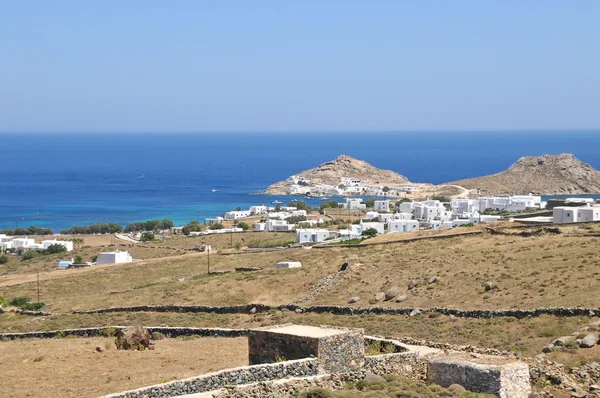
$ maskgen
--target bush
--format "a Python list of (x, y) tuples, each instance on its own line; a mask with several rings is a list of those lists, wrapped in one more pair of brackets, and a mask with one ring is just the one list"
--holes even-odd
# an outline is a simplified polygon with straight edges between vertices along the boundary
[(223, 224), (219, 223), (217, 223), (212, 225), (211, 225), (209, 229), (212, 230), (218, 230), (223, 229), (225, 228)]
[(41, 256), (41, 253), (39, 251), (35, 250), (29, 250), (31, 251), (26, 251), (21, 254), (21, 260), (28, 260)]
[(70, 229), (60, 230), (61, 234), (77, 235), (80, 234), (105, 234), (109, 233), (111, 234), (123, 232), (123, 228), (119, 224), (113, 223), (100, 223), (98, 224), (94, 224), (87, 226), (74, 226)]
[(84, 262), (81, 256), (79, 255), (75, 257), (74, 262), (76, 264), (83, 264)]
[(370, 237), (374, 237), (378, 235), (378, 233), (376, 229), (374, 228), (370, 228), (362, 232), (362, 236)]
[(165, 338), (166, 338), (166, 336), (160, 332), (154, 331), (156, 332), (152, 332), (150, 336), (152, 340), (161, 340)]
[(321, 388), (313, 388), (305, 392), (300, 395), (301, 398), (331, 398), (335, 397), (333, 393), (331, 391)]
[(23, 305), (19, 306), (20, 309), (26, 311), (38, 311), (44, 307), (46, 305), (42, 302), (38, 302), (34, 303), (24, 303)]
[(9, 257), (5, 255), (1, 255), (0, 258), (0, 264), (5, 264), (9, 261)]
[(237, 222), (237, 227), (240, 228), (241, 228), (245, 231), (249, 230), (250, 229), (250, 225), (248, 223), (244, 222), (239, 222), (238, 224)]
[(196, 220), (192, 220), (187, 224), (183, 227), (182, 231), (184, 235), (189, 235), (191, 231), (192, 232), (197, 232), (202, 231), (203, 228), (201, 224)]
[(64, 246), (60, 244), (52, 244), (46, 249), (46, 253), (49, 254), (53, 254), (66, 252), (67, 250), (68, 249)]
[(29, 302), (30, 300), (30, 298), (25, 296), (18, 296), (20, 297), (16, 297), (11, 300), (8, 301), (8, 305), (19, 307)]
[(155, 238), (155, 236), (153, 232), (143, 232), (140, 239), (142, 242), (146, 242), (153, 241)]
[(104, 336), (110, 337), (115, 336), (118, 330), (117, 328), (110, 326), (112, 327), (108, 327), (101, 332)]

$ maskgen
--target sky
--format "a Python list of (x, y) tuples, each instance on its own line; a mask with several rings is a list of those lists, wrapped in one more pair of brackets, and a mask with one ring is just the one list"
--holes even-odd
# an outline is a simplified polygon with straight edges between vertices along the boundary
[(87, 1), (0, 0), (0, 132), (211, 132), (360, 131), (600, 129), (600, 2), (595, 0), (561, 1), (548, 0), (506, 1), (289, 0), (151, 1), (121, 0)]

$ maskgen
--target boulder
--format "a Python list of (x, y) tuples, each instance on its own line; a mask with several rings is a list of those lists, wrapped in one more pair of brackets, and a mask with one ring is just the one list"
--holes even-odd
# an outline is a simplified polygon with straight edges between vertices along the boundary
[(387, 301), (391, 300), (400, 294), (400, 288), (397, 286), (393, 286), (385, 292), (385, 300)]
[(416, 282), (413, 280), (411, 280), (408, 285), (408, 290), (411, 290), (417, 286)]
[(374, 300), (378, 302), (384, 300), (386, 295), (385, 294), (384, 292), (379, 292), (375, 294), (374, 299)]
[(579, 347), (584, 348), (591, 348), (595, 346), (596, 342), (596, 338), (594, 334), (588, 334), (583, 338), (579, 344)]
[(369, 381), (381, 381), (385, 382), (387, 380), (383, 377), (372, 373), (367, 373), (364, 378), (364, 380)]
[(484, 285), (484, 289), (487, 293), (487, 291), (491, 291), (495, 287), (493, 283), (490, 281), (486, 281)]
[(553, 341), (553, 345), (558, 347), (562, 347), (569, 343), (569, 342), (574, 341), (574, 338), (571, 336), (563, 336), (558, 338)]
[(549, 344), (549, 345), (542, 348), (542, 352), (545, 353), (550, 353), (554, 350), (555, 346), (554, 344)]
[(448, 389), (449, 390), (455, 393), (461, 394), (467, 391), (466, 389), (459, 384), (453, 384), (449, 386)]
[(344, 262), (340, 268), (340, 270), (341, 272), (346, 271), (350, 269), (350, 265), (351, 265), (349, 261), (345, 261), (347, 262)]
[(436, 282), (437, 281), (437, 277), (435, 276), (433, 276), (428, 279), (428, 284), (432, 284)]
[(407, 296), (403, 295), (399, 296), (398, 296), (395, 301), (398, 303), (405, 301), (407, 298)]
[(352, 304), (357, 302), (361, 299), (359, 297), (355, 296), (354, 297), (350, 297), (348, 300), (348, 304)]
[(420, 309), (416, 308), (414, 309), (413, 309), (409, 315), (410, 316), (412, 317), (418, 315), (422, 314), (422, 311)]
[(250, 311), (251, 314), (255, 314), (257, 312), (257, 308), (255, 307), (253, 307)]
[(144, 327), (140, 326), (135, 326), (133, 327), (129, 327), (124, 330), (118, 330), (116, 334), (116, 338), (115, 342), (117, 349), (122, 350), (143, 350), (150, 347), (150, 335), (148, 331)]

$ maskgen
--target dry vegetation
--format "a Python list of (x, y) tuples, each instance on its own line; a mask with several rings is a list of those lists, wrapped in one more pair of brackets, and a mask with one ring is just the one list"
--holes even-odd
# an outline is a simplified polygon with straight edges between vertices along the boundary
[[(431, 313), (413, 317), (401, 316), (302, 314), (285, 311), (242, 315), (175, 313), (144, 313), (72, 314), (71, 310), (147, 304), (224, 305), (253, 303), (282, 304), (292, 302), (306, 295), (319, 280), (337, 271), (343, 262), (350, 259), (354, 265), (341, 283), (304, 304), (345, 304), (350, 296), (362, 297), (355, 306), (490, 308), (531, 308), (551, 306), (599, 307), (600, 300), (595, 293), (600, 286), (600, 258), (597, 238), (589, 235), (600, 231), (597, 225), (565, 226), (562, 234), (545, 234), (529, 237), (484, 234), (480, 235), (350, 248), (307, 249), (297, 248), (271, 252), (210, 256), (212, 271), (231, 271), (240, 266), (262, 266), (262, 271), (207, 274), (207, 255), (188, 250), (209, 243), (218, 251), (232, 251), (230, 235), (172, 239), (127, 248), (137, 257), (148, 259), (140, 263), (64, 271), (49, 271), (51, 266), (38, 259), (0, 266), (0, 295), (10, 299), (19, 296), (37, 297), (34, 271), (37, 267), (42, 268), (41, 299), (47, 304), (45, 310), (59, 315), (44, 317), (32, 317), (10, 313), (0, 314), (0, 331), (12, 332), (130, 324), (248, 328), (290, 322), (315, 325), (324, 324), (364, 328), (368, 334), (412, 338), (501, 349), (534, 355), (555, 338), (569, 334), (593, 321), (586, 317), (559, 318), (548, 316), (518, 320), (514, 318), (462, 319)], [(195, 359), (187, 364), (198, 367), (186, 373), (174, 362), (154, 371), (155, 379), (144, 379), (144, 366), (132, 365), (128, 370), (129, 381), (106, 372), (117, 367), (95, 359), (100, 357), (93, 352), (94, 339), (54, 341), (46, 348), (42, 342), (0, 342), (0, 358), (24, 354), (23, 359), (10, 361), (24, 374), (20, 366), (42, 366), (46, 369), (69, 369), (68, 352), (81, 353), (85, 371), (74, 377), (90, 378), (89, 374), (101, 374), (101, 379), (83, 383), (97, 389), (78, 393), (90, 395), (150, 384), (173, 377), (185, 377), (207, 371), (206, 363)], [(246, 244), (267, 246), (289, 238), (290, 234), (245, 233), (233, 236)], [(556, 360), (567, 363), (600, 359), (598, 349), (570, 353), (552, 353)], [(407, 301), (370, 303), (374, 294), (398, 285)], [(275, 270), (275, 263), (286, 260), (302, 261), (301, 269)], [(64, 357), (52, 354), (54, 345), (67, 347)], [(498, 287), (486, 293), (483, 288), (485, 281), (491, 281)], [(159, 344), (155, 352), (131, 355), (143, 355), (152, 358), (162, 352)], [(177, 344), (201, 344), (202, 340), (186, 341), (172, 340)], [(230, 360), (224, 365), (208, 365), (211, 369), (233, 366)], [(418, 283), (416, 288), (408, 290), (407, 285), (412, 279)], [(104, 247), (79, 248), (95, 253)], [(164, 346), (162, 356), (177, 350)], [(119, 353), (105, 352), (108, 361)], [(430, 276), (437, 276), (436, 283), (426, 283)], [(20, 379), (10, 377), (14, 389)], [(17, 390), (14, 396), (27, 394), (26, 390)], [(46, 386), (62, 381), (47, 379)], [(413, 235), (444, 234), (428, 232)], [(205, 351), (192, 349), (187, 354)], [(19, 350), (6, 349), (19, 345)]]
[[(245, 338), (220, 339), (216, 338), (180, 338), (159, 340), (155, 342), (155, 351), (117, 351), (114, 345), (114, 338), (65, 338), (67, 339), (31, 340), (0, 342), (0, 357), (3, 363), (2, 397), (66, 397), (97, 396), (198, 375), (204, 373), (248, 364), (247, 342)], [(105, 352), (96, 352), (96, 346), (102, 347)], [(31, 375), (36, 375), (33, 383)]]

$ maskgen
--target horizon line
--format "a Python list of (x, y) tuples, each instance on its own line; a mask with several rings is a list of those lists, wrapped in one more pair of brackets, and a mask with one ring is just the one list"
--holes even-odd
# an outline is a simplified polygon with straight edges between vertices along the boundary
[(312, 134), (354, 134), (369, 133), (392, 134), (421, 133), (529, 133), (548, 133), (581, 132), (600, 132), (600, 127), (582, 128), (526, 128), (520, 129), (516, 128), (512, 129), (450, 129), (446, 130), (436, 129), (413, 129), (391, 130), (379, 130), (375, 129), (371, 130), (294, 130), (190, 130), (162, 131), (154, 130), (150, 131), (136, 130), (125, 131), (113, 130), (106, 131), (101, 130), (64, 131), (56, 130), (47, 131), (25, 130), (0, 131), (0, 135), (5, 134), (110, 134), (213, 134), (291, 134), (295, 133)]

